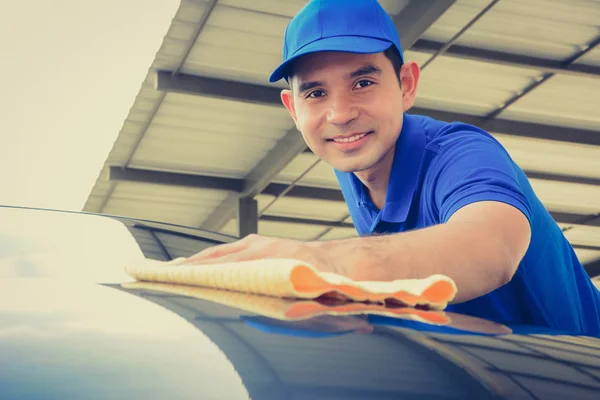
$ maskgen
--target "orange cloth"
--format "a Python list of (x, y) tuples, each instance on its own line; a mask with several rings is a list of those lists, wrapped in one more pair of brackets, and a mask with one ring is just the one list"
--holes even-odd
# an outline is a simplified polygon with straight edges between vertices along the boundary
[(438, 325), (445, 325), (452, 322), (444, 311), (423, 310), (407, 307), (386, 307), (381, 304), (348, 302), (328, 304), (311, 300), (295, 300), (224, 290), (190, 286), (158, 283), (133, 282), (120, 285), (125, 289), (140, 290), (150, 290), (196, 298), (236, 308), (241, 310), (275, 319), (287, 321), (297, 321), (325, 315), (342, 316), (350, 315), (371, 314), (411, 320)]
[(442, 311), (455, 296), (457, 291), (455, 283), (448, 277), (441, 275), (433, 275), (424, 279), (409, 279), (386, 282), (380, 281), (356, 281), (340, 275), (319, 271), (314, 267), (304, 262), (292, 259), (271, 259), (221, 264), (181, 265), (146, 259), (139, 263), (128, 265), (125, 269), (130, 276), (139, 281), (170, 283), (219, 289), (284, 298), (311, 299), (327, 296), (361, 302), (390, 303), (407, 306), (424, 306)]

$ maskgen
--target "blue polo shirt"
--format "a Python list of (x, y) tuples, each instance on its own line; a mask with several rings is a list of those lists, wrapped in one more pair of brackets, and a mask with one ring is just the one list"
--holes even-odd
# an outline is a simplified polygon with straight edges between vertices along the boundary
[(496, 201), (509, 204), (520, 210), (529, 220), (532, 232), (530, 245), (514, 276), (510, 282), (488, 294), (466, 302), (449, 305), (447, 310), (507, 323), (536, 325), (600, 337), (600, 292), (595, 288), (563, 233), (535, 194), (525, 174), (512, 160), (504, 148), (488, 133), (474, 126), (458, 122), (446, 123), (422, 116), (405, 114), (402, 130), (397, 142), (384, 208), (378, 210), (373, 204), (364, 186), (353, 173), (335, 172), (355, 226), (361, 236), (409, 231), (447, 222), (455, 211), (469, 204), (481, 201)]

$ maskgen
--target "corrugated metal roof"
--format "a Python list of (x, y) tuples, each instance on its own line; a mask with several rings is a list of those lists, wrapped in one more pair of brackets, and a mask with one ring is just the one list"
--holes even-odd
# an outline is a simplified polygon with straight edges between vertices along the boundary
[(600, 66), (600, 49), (594, 49), (579, 59), (575, 64), (585, 64), (589, 65)]
[[(322, 161), (313, 169), (301, 179), (302, 185), (330, 188), (339, 188), (339, 186), (332, 167)], [(318, 159), (313, 153), (302, 153), (296, 157), (278, 174), (274, 180), (276, 182), (290, 183), (298, 177)]]
[(600, 212), (600, 186), (550, 181), (546, 180), (530, 179), (531, 185), (538, 196), (547, 208), (553, 211), (572, 212), (587, 214), (595, 214)]
[[(343, 218), (347, 213), (347, 208), (344, 202), (301, 198), (282, 197), (266, 210), (265, 215), (284, 216), (311, 219), (316, 219), (326, 221), (337, 221)], [(256, 198), (258, 202), (258, 207), (260, 213), (266, 205), (269, 204), (274, 197), (273, 196), (259, 195)]]
[[(598, 34), (598, 22), (600, 18), (600, 3), (592, 0), (571, 1), (555, 0), (502, 0), (468, 30), (456, 43), (457, 44), (487, 49), (493, 49), (514, 54), (531, 55), (549, 59), (566, 59), (576, 52), (580, 46), (592, 41)], [(459, 0), (423, 34), (423, 38), (436, 40), (444, 42), (454, 35), (490, 2), (489, 0)]]
[[(183, 0), (177, 12), (153, 63), (150, 67), (127, 118), (84, 208), (88, 211), (126, 215), (198, 227), (228, 196), (228, 191), (109, 180), (109, 166), (243, 179), (294, 126), (283, 106), (251, 103), (205, 95), (166, 93), (155, 89), (155, 72), (159, 70), (266, 86), (269, 73), (279, 63), (284, 29), (291, 18), (305, 4), (305, 0), (218, 0), (209, 15), (213, 1)], [(600, 18), (600, 1), (504, 0), (499, 2), (457, 40), (456, 44), (476, 49), (495, 50), (517, 55), (563, 61), (580, 51), (597, 37)], [(449, 54), (439, 56), (422, 71), (416, 107), (485, 117), (540, 78), (545, 69), (527, 66), (507, 65)], [(499, 118), (590, 130), (592, 135), (600, 135), (600, 80), (597, 73), (585, 75), (559, 74), (552, 77), (503, 111)], [(600, 146), (530, 138), (523, 131), (521, 136), (492, 132), (525, 171), (600, 179)], [(600, 212), (600, 185), (531, 179), (534, 189), (549, 210), (590, 215)], [(338, 202), (283, 196), (264, 215), (338, 221), (346, 215), (345, 204)], [(489, 4), (489, 0), (459, 0), (421, 35), (422, 39), (445, 43)], [(308, 224), (259, 221), (259, 234), (312, 240), (328, 231), (321, 239), (355, 236), (354, 229), (330, 228)], [(565, 235), (573, 242), (588, 246), (576, 250), (583, 262), (600, 258), (600, 252), (586, 247), (595, 246), (600, 227), (570, 226)], [(273, 182), (290, 183), (300, 176), (317, 159), (311, 153), (301, 153), (275, 175)], [(299, 181), (300, 185), (334, 189), (339, 187), (331, 168), (322, 161)], [(382, 4), (392, 16), (398, 15), (419, 0), (381, 0)], [(600, 67), (600, 49), (593, 49), (575, 63)], [(433, 55), (422, 51), (407, 50), (404, 57), (423, 64)], [(275, 197), (262, 194), (256, 197), (260, 210)], [(238, 232), (233, 219), (221, 231), (234, 235)], [(285, 81), (274, 86), (285, 87)]]
[(596, 228), (588, 226), (582, 225), (571, 225), (571, 229), (570, 229), (565, 232), (565, 236), (570, 240), (574, 241), (580, 244), (590, 246), (600, 246), (600, 230)]
[(599, 260), (600, 260), (600, 251), (589, 250), (583, 249), (575, 249), (576, 254), (581, 263), (586, 264)]
[[(501, 118), (535, 122), (554, 125), (594, 130), (598, 130), (600, 126), (600, 94), (600, 79), (561, 75), (556, 75), (526, 96), (521, 99), (501, 114)], [(600, 135), (600, 131), (595, 134)]]
[[(167, 94), (130, 163), (132, 167), (188, 172), (202, 172), (212, 175), (242, 177), (271, 149), (293, 124), (285, 109), (253, 104), (171, 93)], [(227, 160), (223, 159), (226, 154)]]
[(118, 215), (124, 215), (132, 217), (188, 226), (198, 226), (209, 213), (227, 196), (228, 192), (222, 191), (182, 187), (172, 187), (166, 191), (164, 186), (146, 183), (124, 182), (119, 182), (116, 186), (104, 209), (105, 214)]
[[(421, 75), (415, 106), (425, 108), (438, 109), (475, 115), (486, 115), (497, 108), (521, 88), (527, 86), (537, 76), (536, 72), (529, 69), (520, 68), (442, 56), (428, 65)], [(406, 51), (406, 60), (414, 60), (421, 65), (429, 59), (430, 55), (416, 52)]]
[(580, 144), (520, 137), (498, 134), (494, 134), (495, 138), (504, 146), (520, 167), (526, 170), (555, 173), (577, 176), (600, 178), (600, 147)]

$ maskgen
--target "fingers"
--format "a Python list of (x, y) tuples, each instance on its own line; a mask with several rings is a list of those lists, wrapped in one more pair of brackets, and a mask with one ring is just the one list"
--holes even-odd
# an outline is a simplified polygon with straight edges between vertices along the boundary
[(164, 263), (167, 265), (175, 266), (184, 264), (186, 262), (187, 258), (183, 257), (179, 257)]
[(183, 262), (177, 265), (197, 264), (206, 261), (214, 262), (217, 259), (243, 251), (249, 247), (254, 240), (253, 234), (243, 239), (237, 241), (208, 248), (188, 258)]
[(233, 253), (218, 257), (202, 259), (203, 260), (197, 260), (189, 263), (189, 265), (217, 264), (230, 263), (245, 261), (255, 260), (260, 258), (258, 254), (251, 250), (244, 250), (239, 252)]

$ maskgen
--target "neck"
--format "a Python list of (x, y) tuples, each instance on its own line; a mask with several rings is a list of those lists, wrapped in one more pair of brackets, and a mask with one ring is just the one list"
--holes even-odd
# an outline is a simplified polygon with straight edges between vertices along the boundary
[(377, 164), (367, 170), (355, 172), (356, 175), (366, 188), (373, 204), (380, 210), (382, 209), (385, 203), (388, 185), (395, 152), (393, 147)]

